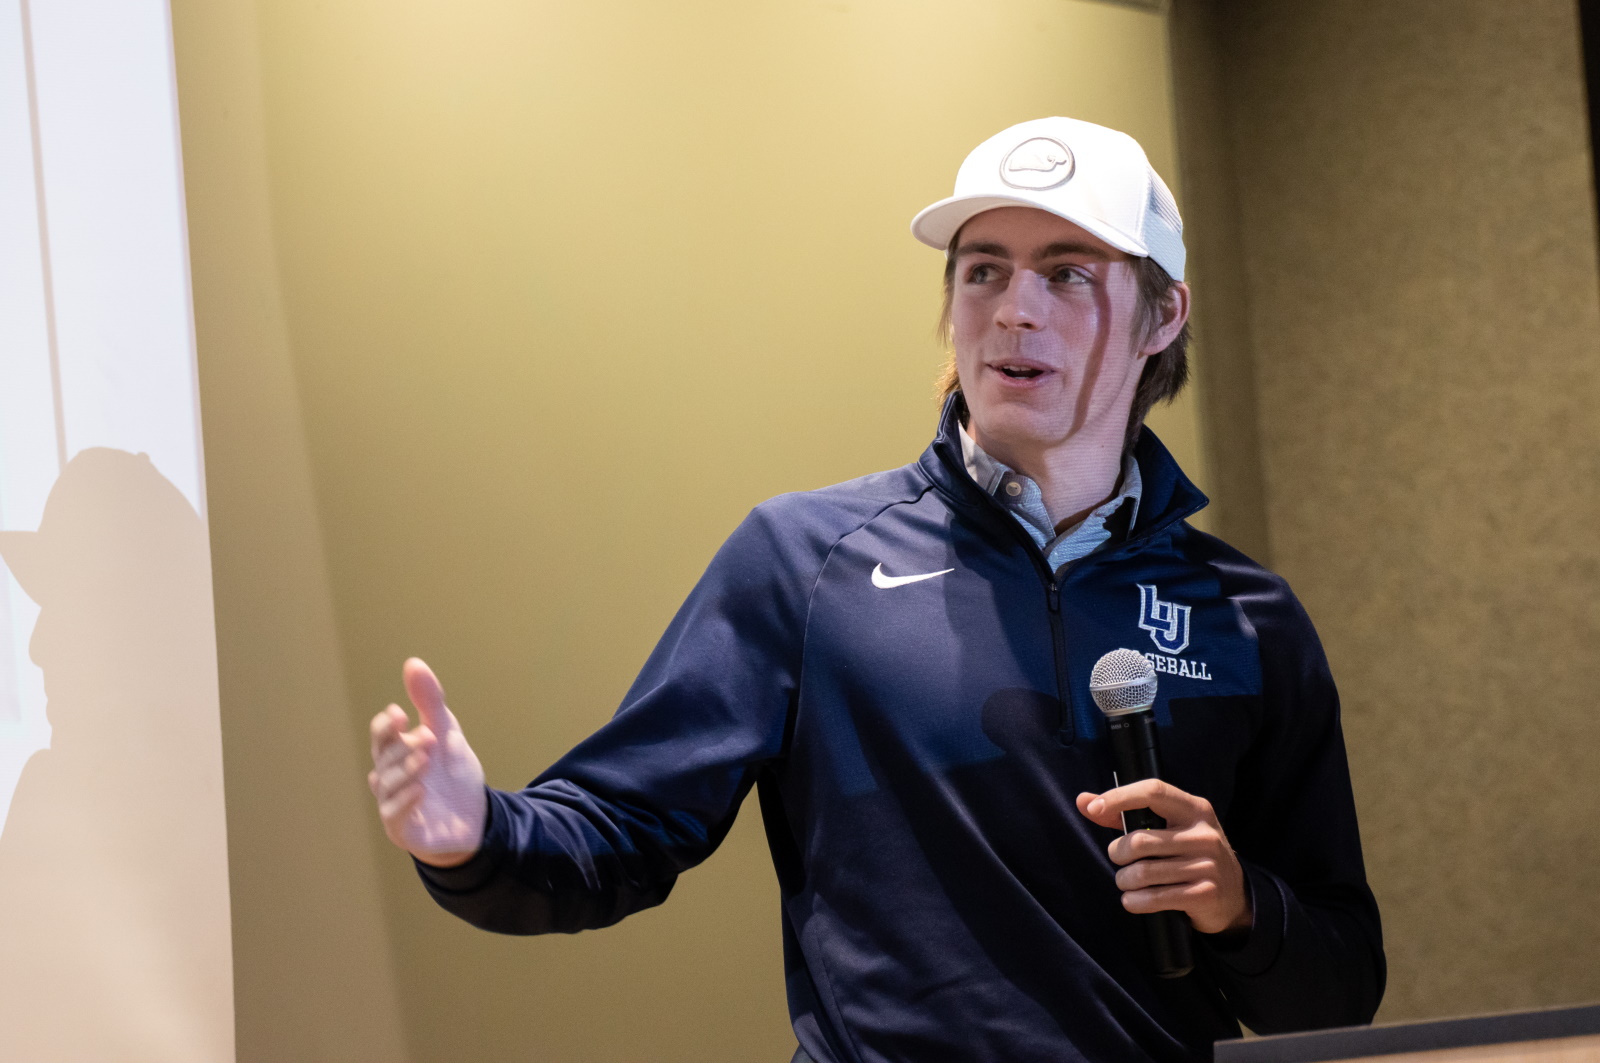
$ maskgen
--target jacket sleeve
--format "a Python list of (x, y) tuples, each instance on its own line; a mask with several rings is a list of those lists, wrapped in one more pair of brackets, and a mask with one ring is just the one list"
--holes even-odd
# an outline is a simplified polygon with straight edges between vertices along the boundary
[(520, 791), (489, 791), (489, 818), (480, 851), (466, 864), (448, 870), (416, 865), (427, 888), (441, 906), (480, 928), (506, 933), (533, 934), (603, 927), (666, 899), (680, 872), (705, 859), (724, 839), (744, 798), (763, 765), (780, 755), (795, 694), (807, 601), (818, 567), (803, 537), (768, 504), (755, 510), (725, 543), (660, 640), (613, 719)]
[(1238, 785), (1224, 829), (1245, 870), (1254, 908), (1253, 926), (1243, 939), (1224, 944), (1207, 938), (1206, 965), (1242, 1023), (1261, 1034), (1370, 1023), (1382, 997), (1386, 971), (1377, 906), (1366, 880), (1335, 687), (1320, 643), (1308, 617), (1285, 585), (1275, 579), (1272, 588), (1239, 600), (1257, 635), (1262, 667), (1262, 722), (1256, 740), (1240, 766)]

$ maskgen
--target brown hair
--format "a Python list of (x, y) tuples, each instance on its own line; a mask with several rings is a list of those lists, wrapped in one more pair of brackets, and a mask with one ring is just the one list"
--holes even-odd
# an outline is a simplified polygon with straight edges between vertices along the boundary
[[(1163, 350), (1148, 357), (1142, 371), (1130, 412), (1124, 447), (1131, 446), (1151, 409), (1159, 402), (1169, 402), (1179, 394), (1189, 379), (1187, 352), (1191, 335), (1190, 324), (1186, 321), (1173, 341)], [(1163, 305), (1176, 283), (1164, 268), (1149, 257), (1134, 257), (1130, 262), (1137, 281), (1138, 311), (1134, 326), (1142, 336), (1148, 336), (1160, 326)], [(951, 333), (951, 318), (955, 271), (955, 242), (952, 238), (943, 276), (943, 305), (937, 332), (949, 353), (937, 379), (937, 391), (941, 401), (960, 389)]]

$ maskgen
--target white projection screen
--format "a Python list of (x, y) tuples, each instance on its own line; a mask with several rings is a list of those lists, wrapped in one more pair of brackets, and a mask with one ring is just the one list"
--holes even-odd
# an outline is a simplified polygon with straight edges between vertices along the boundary
[(165, 0), (0, 0), (0, 682), (0, 1059), (8, 1062), (221, 1061), (234, 1059), (230, 925), (213, 614), (170, 18)]

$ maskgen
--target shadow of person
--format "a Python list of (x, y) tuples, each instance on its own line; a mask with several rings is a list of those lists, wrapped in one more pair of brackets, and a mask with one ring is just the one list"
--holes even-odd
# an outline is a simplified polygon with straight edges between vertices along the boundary
[(233, 1059), (231, 956), (219, 722), (208, 544), (204, 522), (145, 456), (97, 447), (74, 456), (50, 491), (38, 532), (0, 532), (0, 557), (41, 611), (28, 648), (44, 677), (52, 741), (25, 766), (0, 837), (0, 1059), (8, 1061), (220, 1061)]

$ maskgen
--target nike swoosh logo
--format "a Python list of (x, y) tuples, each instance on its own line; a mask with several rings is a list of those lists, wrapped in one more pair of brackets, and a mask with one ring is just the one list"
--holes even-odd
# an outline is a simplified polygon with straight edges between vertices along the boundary
[(871, 581), (874, 586), (881, 589), (889, 589), (937, 577), (955, 571), (952, 567), (936, 572), (897, 577), (886, 575), (881, 563), (876, 566), (871, 575)]

